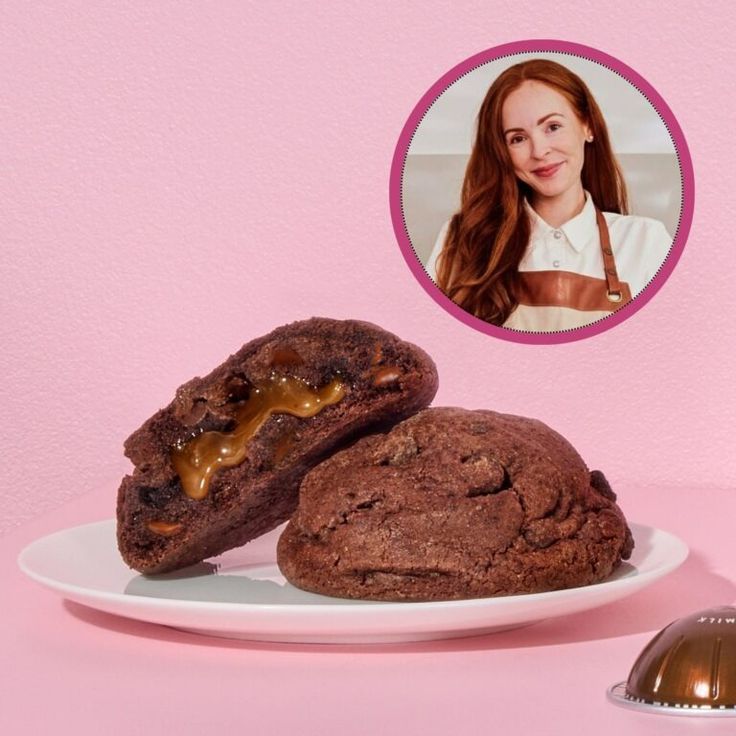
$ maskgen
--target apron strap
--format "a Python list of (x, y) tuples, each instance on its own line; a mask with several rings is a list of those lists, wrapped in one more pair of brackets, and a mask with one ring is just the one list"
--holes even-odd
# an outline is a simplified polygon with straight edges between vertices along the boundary
[(596, 217), (604, 265), (604, 271), (607, 284), (607, 299), (611, 302), (618, 303), (624, 300), (624, 291), (618, 275), (606, 221), (601, 211), (596, 207)]

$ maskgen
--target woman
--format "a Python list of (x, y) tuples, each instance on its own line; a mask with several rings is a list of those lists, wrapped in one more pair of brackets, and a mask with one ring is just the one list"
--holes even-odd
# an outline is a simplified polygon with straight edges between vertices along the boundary
[(606, 125), (598, 105), (582, 80), (560, 63), (537, 59), (514, 65), (501, 74), (491, 86), (480, 109), (476, 139), (465, 174), (460, 209), (443, 228), (427, 267), (439, 287), (463, 309), (490, 323), (519, 330), (545, 332), (581, 327), (610, 314), (637, 295), (657, 272), (673, 242), (661, 222), (648, 218), (627, 216), (627, 192), (621, 170), (613, 154)]

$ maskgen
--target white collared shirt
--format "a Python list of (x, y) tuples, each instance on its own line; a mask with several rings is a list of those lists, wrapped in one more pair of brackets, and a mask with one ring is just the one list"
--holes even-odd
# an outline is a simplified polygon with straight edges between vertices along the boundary
[[(604, 279), (604, 268), (594, 204), (586, 191), (586, 202), (580, 213), (558, 228), (551, 227), (525, 202), (532, 226), (529, 246), (519, 264), (519, 271), (564, 271)], [(655, 275), (665, 259), (672, 245), (672, 239), (662, 223), (651, 218), (604, 212), (619, 278), (629, 284), (633, 298), (642, 291)], [(565, 307), (546, 307), (519, 305), (504, 324), (507, 328), (537, 332), (552, 332), (586, 325), (608, 316), (611, 312), (581, 311)], [(436, 282), (436, 261), (443, 246), (449, 225), (448, 221), (439, 234), (426, 268), (431, 278)]]

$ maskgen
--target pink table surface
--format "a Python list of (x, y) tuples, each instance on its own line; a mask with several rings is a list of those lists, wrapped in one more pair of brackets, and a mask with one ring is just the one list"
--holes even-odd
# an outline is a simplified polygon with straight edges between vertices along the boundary
[(622, 504), (631, 520), (672, 531), (686, 541), (692, 553), (680, 570), (622, 602), (517, 630), (481, 637), (405, 645), (339, 646), (252, 643), (203, 637), (105, 614), (65, 601), (24, 577), (15, 564), (17, 553), (32, 540), (51, 531), (111, 516), (114, 488), (92, 493), (24, 526), (0, 542), (0, 573), (3, 582), (5, 607), (0, 637), (3, 664), (0, 682), (0, 733), (9, 735), (46, 733), (105, 734), (204, 733), (216, 728), (219, 733), (279, 734), (283, 733), (402, 734), (492, 733), (549, 734), (581, 732), (641, 734), (734, 733), (736, 719), (689, 718), (635, 713), (608, 703), (604, 694), (611, 683), (625, 679), (636, 656), (654, 633), (675, 618), (714, 605), (731, 604), (736, 596), (732, 562), (736, 548), (731, 526), (736, 497), (732, 491), (713, 489), (690, 496), (684, 489), (618, 488)]

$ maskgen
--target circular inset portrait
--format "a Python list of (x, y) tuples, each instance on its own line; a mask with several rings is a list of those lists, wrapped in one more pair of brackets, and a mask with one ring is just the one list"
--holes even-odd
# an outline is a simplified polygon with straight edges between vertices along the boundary
[(581, 339), (611, 328), (639, 310), (663, 284), (682, 252), (692, 217), (694, 191), (691, 161), (682, 132), (666, 104), (649, 84), (626, 65), (594, 49), (560, 41), (527, 41), (491, 49), (463, 62), (437, 82), (418, 103), (400, 137), (392, 165), (390, 193), (394, 229), (407, 262), (430, 296), (463, 322), (489, 334), (518, 342), (551, 343)]

